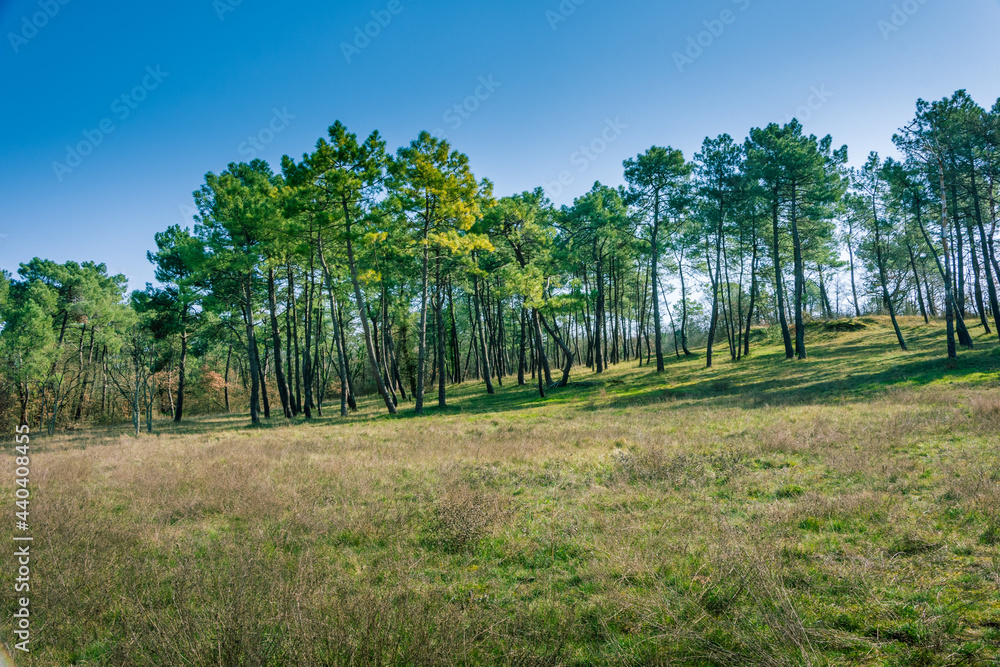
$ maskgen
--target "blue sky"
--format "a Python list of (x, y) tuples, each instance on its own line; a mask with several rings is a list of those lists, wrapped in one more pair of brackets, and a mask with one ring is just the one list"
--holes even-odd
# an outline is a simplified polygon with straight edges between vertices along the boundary
[(133, 289), (153, 279), (146, 256), (155, 232), (177, 223), (191, 224), (191, 195), (208, 171), (220, 171), (230, 162), (261, 156), (277, 168), (282, 154), (300, 157), (338, 119), (361, 136), (378, 129), (394, 150), (425, 129), (442, 133), (470, 158), (475, 175), (492, 179), (498, 196), (545, 185), (556, 204), (567, 204), (597, 181), (621, 183), (621, 162), (654, 144), (680, 147), (689, 158), (706, 136), (728, 132), (740, 141), (752, 127), (799, 116), (808, 131), (849, 145), (852, 163), (860, 163), (871, 149), (890, 154), (892, 132), (911, 118), (916, 98), (938, 99), (964, 87), (984, 107), (1000, 98), (1000, 3), (996, 0), (844, 0), (838, 3), (779, 0), (717, 0), (693, 3), (588, 0), (479, 2), (408, 0), (279, 3), (260, 0), (178, 0), (167, 5), (73, 0), (0, 0), (0, 120), (0, 268), (12, 271), (34, 255), (61, 261), (95, 260), (129, 276)]

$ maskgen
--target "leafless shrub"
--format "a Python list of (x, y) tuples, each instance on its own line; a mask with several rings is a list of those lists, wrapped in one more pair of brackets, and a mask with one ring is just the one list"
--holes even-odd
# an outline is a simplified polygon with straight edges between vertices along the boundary
[(1000, 435), (1000, 395), (994, 392), (989, 393), (979, 393), (971, 396), (969, 400), (972, 418), (978, 430), (983, 433)]
[(500, 496), (473, 489), (468, 486), (455, 484), (449, 487), (437, 500), (434, 507), (435, 521), (432, 530), (436, 538), (445, 549), (451, 551), (465, 551), (475, 548), (481, 539), (487, 535), (490, 529), (510, 514), (509, 503)]

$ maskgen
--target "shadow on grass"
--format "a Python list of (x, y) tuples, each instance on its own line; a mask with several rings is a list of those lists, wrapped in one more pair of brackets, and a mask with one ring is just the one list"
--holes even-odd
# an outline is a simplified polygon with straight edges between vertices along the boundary
[[(341, 418), (337, 396), (309, 421), (301, 415), (286, 421), (278, 408), (258, 426), (250, 426), (248, 413), (197, 416), (178, 423), (165, 419), (154, 421), (154, 435), (211, 435), (226, 431), (235, 432), (348, 425), (378, 420), (404, 420), (521, 413), (528, 420), (540, 413), (563, 410), (570, 419), (573, 410), (610, 411), (653, 405), (677, 411), (695, 404), (709, 408), (761, 409), (779, 405), (864, 402), (892, 387), (913, 388), (937, 383), (1000, 386), (1000, 351), (995, 338), (973, 328), (976, 350), (961, 350), (958, 360), (948, 360), (944, 354), (944, 329), (941, 321), (928, 325), (912, 320), (903, 330), (911, 352), (900, 352), (892, 330), (882, 322), (856, 332), (829, 331), (820, 323), (810, 324), (807, 338), (808, 360), (786, 360), (782, 344), (775, 335), (760, 336), (750, 356), (737, 361), (729, 360), (725, 344), (713, 369), (704, 368), (704, 355), (665, 357), (666, 371), (660, 375), (647, 365), (640, 367), (634, 362), (620, 364), (599, 375), (584, 366), (574, 366), (569, 387), (546, 389), (546, 398), (540, 398), (533, 379), (521, 387), (507, 378), (494, 395), (487, 395), (483, 383), (472, 380), (448, 388), (448, 406), (442, 409), (429, 400), (422, 415), (415, 415), (412, 402), (399, 402), (397, 416), (389, 416), (379, 396), (364, 396), (359, 402), (359, 410)], [(89, 437), (111, 443), (131, 434), (130, 424), (87, 428)], [(71, 431), (56, 436), (56, 440), (76, 433)]]

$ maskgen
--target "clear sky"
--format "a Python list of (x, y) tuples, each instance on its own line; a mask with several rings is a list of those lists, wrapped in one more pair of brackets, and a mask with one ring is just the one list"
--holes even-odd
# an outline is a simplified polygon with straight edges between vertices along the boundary
[(561, 0), (482, 2), (391, 0), (268, 2), (264, 0), (177, 0), (171, 3), (65, 0), (0, 0), (0, 156), (0, 268), (12, 271), (33, 255), (63, 261), (103, 260), (111, 272), (128, 274), (134, 289), (153, 279), (146, 256), (155, 232), (175, 223), (191, 224), (192, 194), (208, 171), (222, 171), (228, 162), (263, 157), (277, 169), (284, 153), (300, 158), (338, 118), (360, 136), (378, 128), (393, 151), (425, 129), (444, 135), (470, 158), (475, 175), (493, 179), (499, 196), (545, 185), (555, 204), (567, 204), (597, 181), (620, 184), (622, 161), (654, 145), (672, 145), (690, 157), (706, 136), (727, 132), (742, 141), (750, 128), (798, 116), (808, 131), (849, 145), (852, 163), (860, 163), (870, 150), (892, 153), (891, 134), (912, 117), (916, 98), (938, 99), (965, 87), (981, 105), (990, 106), (1000, 97), (1000, 5), (997, 0), (715, 0), (704, 2)]

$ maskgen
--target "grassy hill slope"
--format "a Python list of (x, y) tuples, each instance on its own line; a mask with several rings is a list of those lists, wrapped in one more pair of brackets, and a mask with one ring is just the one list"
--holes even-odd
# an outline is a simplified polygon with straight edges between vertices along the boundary
[[(941, 326), (906, 320), (904, 332), (915, 351), (899, 353), (891, 328), (876, 318), (855, 332), (810, 324), (807, 362), (789, 362), (763, 331), (750, 358), (704, 370), (703, 359), (669, 360), (665, 375), (624, 363), (600, 377), (574, 368), (572, 385), (540, 399), (532, 388), (504, 385), (493, 398), (472, 382), (453, 389), (448, 410), (390, 419), (370, 399), (358, 415), (250, 430), (245, 414), (201, 419), (136, 439), (99, 429), (33, 440), (31, 524), (35, 540), (32, 605), (36, 642), (26, 665), (911, 665), (996, 664), (1000, 649), (1000, 346), (980, 332), (976, 350), (946, 361)], [(10, 639), (12, 600), (5, 597), (1, 635)], [(0, 558), (3, 573), (16, 571), (10, 548)], [(0, 500), (5, 516), (13, 517), (12, 492)], [(0, 529), (9, 543), (10, 519)]]

